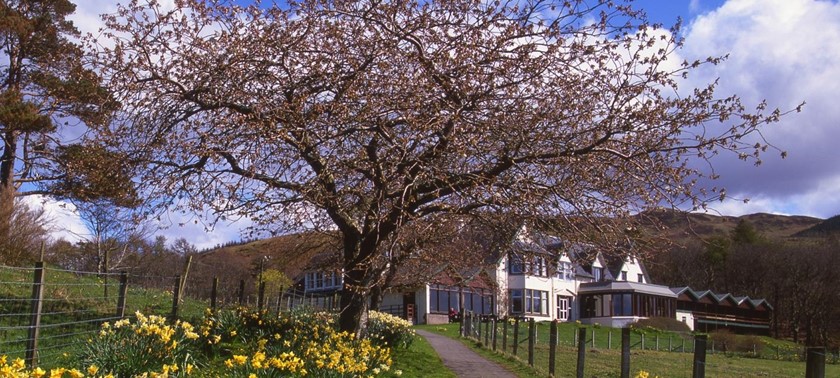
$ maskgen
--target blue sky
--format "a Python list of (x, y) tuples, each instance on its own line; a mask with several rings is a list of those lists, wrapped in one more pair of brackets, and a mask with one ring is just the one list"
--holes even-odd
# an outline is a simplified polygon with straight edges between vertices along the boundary
[[(840, 3), (835, 0), (634, 0), (634, 5), (646, 10), (651, 20), (669, 26), (682, 16), (685, 45), (677, 58), (692, 59), (730, 54), (729, 59), (721, 65), (698, 72), (685, 85), (708, 83), (720, 79), (719, 95), (738, 93), (747, 105), (755, 105), (765, 98), (772, 107), (791, 109), (803, 101), (807, 103), (802, 113), (791, 115), (764, 130), (764, 136), (781, 150), (788, 151), (788, 158), (782, 160), (777, 152), (766, 153), (763, 165), (757, 167), (729, 158), (716, 159), (714, 167), (721, 177), (717, 184), (724, 186), (731, 197), (747, 201), (728, 201), (715, 204), (712, 213), (738, 215), (760, 212), (803, 215), (826, 218), (840, 213), (840, 155), (836, 146), (840, 138), (840, 107), (836, 103), (840, 88), (840, 21)], [(170, 228), (161, 232), (171, 240), (183, 235), (201, 248), (239, 239), (239, 229), (245, 222), (217, 225), (215, 232), (206, 233), (200, 225)], [(97, 14), (114, 10), (114, 0), (77, 0), (78, 8), (74, 21), (84, 31), (95, 32), (100, 25)], [(76, 227), (71, 214), (56, 214), (58, 229)], [(173, 224), (182, 221), (182, 215), (172, 214)], [(161, 0), (163, 4), (174, 0)]]
[(646, 10), (649, 20), (669, 26), (673, 24), (677, 17), (681, 17), (684, 22), (709, 11), (716, 9), (726, 1), (721, 0), (635, 0), (633, 3), (635, 7)]

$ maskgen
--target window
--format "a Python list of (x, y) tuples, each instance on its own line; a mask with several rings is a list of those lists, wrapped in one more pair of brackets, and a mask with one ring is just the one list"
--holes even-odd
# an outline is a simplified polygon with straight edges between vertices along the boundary
[(621, 281), (627, 281), (627, 273), (626, 271), (622, 271), (621, 274)]
[(525, 269), (524, 270), (523, 261), (520, 256), (515, 254), (511, 254), (509, 260), (509, 266), (510, 264), (509, 270), (510, 274), (523, 274)]
[(602, 269), (604, 268), (594, 267), (593, 268), (593, 274), (595, 281), (601, 281), (602, 279)]
[(511, 313), (541, 314), (546, 315), (548, 314), (548, 293), (549, 292), (529, 289), (510, 289)]
[(611, 316), (629, 316), (633, 315), (632, 308), (632, 294), (628, 293), (623, 293), (619, 294), (612, 294), (612, 303), (613, 307)]
[(492, 314), (494, 306), (493, 303), (493, 295), (491, 291), (482, 289), (472, 288), (462, 288), (440, 285), (430, 285), (429, 289), (430, 307), (430, 312), (435, 313), (448, 313), (450, 308), (460, 311), (460, 297), (463, 292), (464, 299), (464, 310), (471, 311), (481, 314)]
[(567, 321), (569, 318), (569, 297), (557, 295), (557, 319), (563, 321)]
[(638, 273), (640, 274), (637, 274), (638, 282), (640, 283), (644, 283), (644, 275), (642, 273)]
[(539, 256), (522, 256), (511, 253), (509, 259), (509, 273), (513, 275), (525, 274), (543, 277), (548, 277), (548, 266), (545, 257)]
[(327, 290), (341, 288), (343, 284), (342, 276), (340, 271), (332, 271), (328, 272), (310, 272), (305, 274), (304, 283), (305, 290)]
[(533, 258), (533, 262), (532, 266), (533, 270), (531, 273), (533, 275), (543, 277), (547, 277), (548, 275), (546, 261), (544, 257), (537, 256)]
[(556, 273), (556, 277), (563, 280), (570, 281), (574, 279), (574, 274), (572, 268), (572, 264), (568, 262), (559, 262), (558, 267)]
[(522, 289), (510, 289), (511, 311), (513, 313), (523, 313), (523, 308)]

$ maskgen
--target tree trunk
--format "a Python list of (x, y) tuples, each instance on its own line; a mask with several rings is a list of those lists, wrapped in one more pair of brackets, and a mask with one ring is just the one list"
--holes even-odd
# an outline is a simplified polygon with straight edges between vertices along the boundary
[(9, 131), (5, 133), (5, 144), (3, 147), (2, 157), (0, 157), (0, 246), (7, 245), (11, 228), (11, 219), (14, 209), (14, 204), (16, 192), (14, 177), (14, 173), (15, 155), (17, 147), (17, 132), (13, 131)]
[(376, 284), (371, 288), (370, 301), (370, 310), (378, 311), (381, 306), (382, 301), (384, 292), (382, 284)]
[(366, 336), (366, 331), (369, 307), (369, 297), (370, 289), (366, 287), (364, 278), (365, 274), (364, 270), (358, 268), (345, 272), (344, 283), (340, 300), (339, 329), (353, 334), (358, 338), (362, 338)]

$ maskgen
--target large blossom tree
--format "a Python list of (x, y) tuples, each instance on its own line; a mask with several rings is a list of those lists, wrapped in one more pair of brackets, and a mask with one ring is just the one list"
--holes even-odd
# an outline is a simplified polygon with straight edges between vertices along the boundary
[(145, 196), (156, 203), (213, 210), (218, 217), (245, 216), (267, 229), (322, 228), (339, 231), (344, 275), (340, 328), (360, 332), (366, 318), (369, 291), (387, 268), (392, 243), (403, 229), (422, 219), (458, 214), (503, 212), (523, 216), (549, 216), (567, 222), (564, 231), (574, 233), (583, 219), (602, 228), (600, 235), (610, 235), (611, 219), (663, 204), (697, 207), (724, 195), (721, 189), (702, 184), (715, 173), (692, 161), (706, 161), (714, 154), (731, 151), (746, 160), (756, 159), (768, 147), (759, 135), (760, 125), (777, 120), (781, 112), (766, 110), (762, 103), (750, 111), (735, 96), (716, 96), (714, 83), (694, 90), (677, 86), (697, 66), (719, 63), (717, 57), (687, 62), (678, 57), (680, 43), (676, 28), (667, 30), (648, 24), (643, 14), (617, 1), (476, 1), (472, 0), (382, 1), (307, 0), (279, 5), (236, 6), (224, 1), (178, 0), (172, 9), (156, 2), (134, 1), (105, 17), (106, 29), (90, 43), (98, 69), (123, 107), (121, 119), (99, 132), (102, 142), (127, 152), (135, 164)]

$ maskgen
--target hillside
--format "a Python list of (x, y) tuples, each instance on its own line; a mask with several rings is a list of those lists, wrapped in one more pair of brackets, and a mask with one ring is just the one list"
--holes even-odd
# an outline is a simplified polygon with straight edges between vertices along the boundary
[[(263, 269), (275, 269), (282, 272), (288, 277), (292, 279), (298, 278), (304, 270), (311, 266), (314, 261), (319, 261), (316, 257), (327, 251), (334, 251), (338, 248), (337, 239), (328, 234), (315, 232), (310, 232), (263, 239), (246, 243), (222, 247), (198, 254), (194, 258), (192, 276), (199, 281), (199, 285), (205, 285), (214, 277), (219, 277), (224, 290), (229, 294), (237, 289), (239, 280), (252, 281), (263, 258)], [(248, 290), (253, 290), (249, 285)]]
[(793, 236), (800, 237), (822, 237), (836, 235), (840, 234), (840, 215), (837, 215), (826, 220), (805, 230), (798, 232)]
[(657, 225), (663, 233), (665, 238), (675, 243), (696, 239), (705, 239), (714, 236), (727, 234), (736, 227), (741, 220), (745, 220), (752, 224), (759, 233), (771, 239), (788, 239), (802, 236), (800, 233), (818, 226), (824, 222), (822, 219), (805, 216), (792, 216), (758, 213), (736, 217), (732, 216), (721, 216), (699, 213), (684, 213), (668, 210), (660, 210), (640, 215), (640, 222), (649, 226)]
[[(199, 274), (223, 277), (235, 280), (244, 279), (254, 275), (261, 258), (268, 257), (263, 264), (265, 269), (273, 268), (281, 271), (291, 278), (298, 277), (315, 256), (330, 250), (334, 251), (339, 249), (338, 240), (329, 234), (313, 232), (269, 238), (236, 245), (226, 246), (205, 252), (196, 256), (196, 270), (202, 270)], [(738, 217), (695, 213), (683, 213), (666, 210), (660, 210), (639, 215), (638, 220), (644, 226), (658, 228), (665, 240), (678, 244), (728, 234), (742, 219), (750, 222), (760, 234), (775, 240), (789, 240), (799, 238), (821, 237), (833, 232), (840, 232), (840, 216), (825, 220), (813, 217), (776, 215), (762, 213), (746, 215)]]

